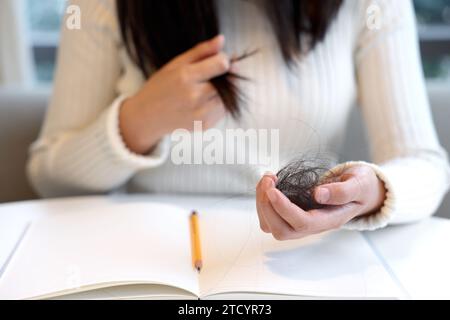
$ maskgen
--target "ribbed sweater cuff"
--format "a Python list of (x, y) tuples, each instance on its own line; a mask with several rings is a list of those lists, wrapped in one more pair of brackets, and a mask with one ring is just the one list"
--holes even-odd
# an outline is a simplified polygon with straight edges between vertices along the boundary
[(353, 161), (340, 164), (332, 169), (331, 168), (331, 173), (335, 172), (339, 172), (346, 168), (354, 166), (363, 165), (369, 166), (373, 169), (377, 176), (384, 184), (386, 191), (386, 197), (383, 206), (379, 211), (368, 216), (364, 216), (356, 218), (350, 221), (343, 226), (343, 229), (363, 231), (370, 231), (385, 227), (392, 220), (395, 210), (394, 210), (396, 201), (395, 198), (395, 193), (393, 187), (388, 178), (383, 171), (382, 168), (372, 163), (361, 161)]

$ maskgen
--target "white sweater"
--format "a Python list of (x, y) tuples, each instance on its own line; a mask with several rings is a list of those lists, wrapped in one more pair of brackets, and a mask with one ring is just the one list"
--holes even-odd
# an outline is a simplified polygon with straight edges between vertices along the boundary
[[(337, 158), (348, 115), (355, 102), (360, 106), (369, 135), (374, 169), (387, 188), (387, 197), (381, 212), (347, 223), (346, 228), (371, 230), (393, 223), (409, 222), (431, 215), (437, 208), (449, 185), (450, 175), (446, 154), (439, 144), (432, 121), (419, 59), (413, 8), (410, 0), (346, 0), (324, 41), (300, 60), (296, 68), (289, 70), (283, 62), (270, 24), (255, 1), (233, 0), (217, 0), (220, 12), (221, 31), (227, 39), (226, 51), (231, 54), (259, 48), (259, 54), (240, 62), (239, 72), (253, 80), (241, 84), (247, 98), (247, 105), (241, 119), (236, 121), (229, 117), (217, 124), (216, 128), (223, 131), (228, 128), (275, 128), (280, 130), (280, 163), (284, 164), (301, 154), (313, 157), (319, 150)], [(72, 2), (80, 6), (82, 15), (81, 30), (63, 30), (53, 96), (40, 137), (31, 147), (28, 174), (35, 188), (43, 196), (63, 196), (109, 192), (126, 187), (129, 191), (146, 192), (176, 192), (230, 194), (246, 194), (254, 192), (256, 183), (265, 171), (278, 169), (252, 165), (176, 165), (170, 160), (171, 140), (166, 137), (151, 154), (144, 156), (131, 153), (121, 138), (118, 126), (118, 112), (124, 98), (137, 92), (145, 81), (126, 53), (119, 33), (114, 0), (78, 0)], [(377, 30), (367, 26), (367, 9), (374, 1), (381, 10), (381, 26)]]

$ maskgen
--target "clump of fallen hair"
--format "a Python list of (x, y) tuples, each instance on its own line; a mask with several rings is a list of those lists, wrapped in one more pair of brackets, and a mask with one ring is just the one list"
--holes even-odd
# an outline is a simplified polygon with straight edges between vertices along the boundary
[(290, 201), (301, 208), (306, 211), (316, 209), (324, 208), (326, 206), (316, 202), (314, 198), (314, 189), (318, 186), (333, 181), (336, 174), (330, 173), (331, 165), (330, 161), (320, 161), (316, 160), (312, 161), (304, 159), (298, 159), (283, 167), (277, 174), (278, 180), (275, 187), (282, 192)]

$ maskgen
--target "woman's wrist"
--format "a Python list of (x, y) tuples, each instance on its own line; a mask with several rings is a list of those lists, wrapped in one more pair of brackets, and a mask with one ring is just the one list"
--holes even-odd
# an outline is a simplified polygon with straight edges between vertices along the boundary
[(371, 204), (365, 211), (358, 215), (358, 217), (369, 216), (373, 214), (375, 214), (381, 210), (384, 205), (386, 198), (387, 191), (384, 183), (375, 173), (374, 178), (374, 185), (375, 185), (372, 191), (373, 193), (372, 197), (374, 199)]
[(124, 142), (128, 149), (134, 153), (143, 155), (149, 153), (163, 137), (165, 132), (162, 126), (161, 127), (162, 121), (154, 121), (157, 117), (153, 116), (148, 108), (144, 111), (142, 106), (139, 102), (138, 96), (134, 96), (127, 99), (123, 102), (119, 112), (119, 128)]

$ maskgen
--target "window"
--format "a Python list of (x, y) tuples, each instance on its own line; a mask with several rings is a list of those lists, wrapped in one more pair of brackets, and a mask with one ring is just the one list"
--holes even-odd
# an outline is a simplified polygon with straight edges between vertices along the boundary
[[(421, 49), (425, 74), (427, 78), (450, 81), (450, 0), (414, 0), (419, 26), (419, 32), (421, 40)], [(29, 27), (31, 31), (31, 43), (36, 72), (37, 83), (51, 83), (53, 77), (57, 47), (59, 40), (59, 30), (66, 0), (27, 0), (27, 14), (29, 22)], [(402, 0), (392, 0), (395, 1), (404, 1)]]
[(421, 42), (421, 47), (424, 70), (427, 78), (436, 79), (445, 79), (450, 82), (450, 0), (415, 0), (415, 6), (417, 14), (417, 19), (419, 23), (419, 31)]
[(55, 65), (57, 47), (59, 42), (59, 35), (61, 22), (66, 2), (65, 0), (27, 0), (26, 4), (27, 16), (29, 23), (31, 48), (35, 66), (36, 81), (39, 83), (51, 83), (53, 76)]

